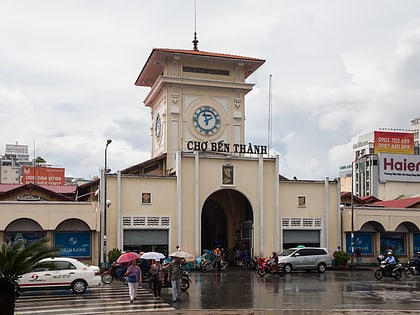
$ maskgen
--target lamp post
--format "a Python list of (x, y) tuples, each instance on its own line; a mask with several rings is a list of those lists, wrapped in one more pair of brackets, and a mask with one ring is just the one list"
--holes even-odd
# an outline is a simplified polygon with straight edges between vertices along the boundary
[(112, 141), (111, 139), (107, 139), (105, 148), (104, 161), (105, 165), (104, 166), (104, 177), (103, 175), (104, 182), (103, 189), (104, 187), (103, 198), (103, 262), (105, 267), (106, 265), (106, 251), (107, 243), (106, 245), (107, 237), (107, 208), (109, 207), (110, 203), (111, 202), (107, 200), (107, 175), (108, 171), (107, 160), (107, 152), (108, 146)]

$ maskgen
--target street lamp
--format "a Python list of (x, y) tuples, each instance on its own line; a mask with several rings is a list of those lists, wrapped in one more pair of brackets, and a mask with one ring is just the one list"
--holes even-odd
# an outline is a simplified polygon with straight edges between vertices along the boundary
[(108, 171), (107, 160), (107, 152), (108, 146), (112, 141), (111, 139), (107, 139), (105, 149), (104, 159), (105, 163), (104, 170), (104, 177), (103, 175), (104, 182), (103, 189), (104, 187), (103, 198), (103, 258), (104, 266), (106, 266), (106, 249), (107, 243), (106, 245), (107, 237), (107, 209), (110, 205), (111, 203), (107, 198), (107, 179), (106, 179)]

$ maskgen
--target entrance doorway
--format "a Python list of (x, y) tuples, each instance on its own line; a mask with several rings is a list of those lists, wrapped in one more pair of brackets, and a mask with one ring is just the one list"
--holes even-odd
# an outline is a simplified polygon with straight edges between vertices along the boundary
[(212, 250), (217, 247), (225, 249), (226, 257), (229, 263), (233, 263), (235, 259), (235, 250), (243, 251), (246, 248), (250, 254), (253, 253), (253, 211), (251, 205), (246, 197), (241, 193), (232, 189), (223, 189), (213, 193), (208, 197), (203, 206), (201, 220), (201, 247), (202, 251), (206, 250)]

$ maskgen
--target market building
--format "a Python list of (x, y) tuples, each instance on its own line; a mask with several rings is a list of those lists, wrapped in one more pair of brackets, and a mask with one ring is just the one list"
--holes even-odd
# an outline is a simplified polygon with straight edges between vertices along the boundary
[(178, 246), (198, 257), (206, 249), (222, 247), (231, 255), (234, 248), (249, 249), (251, 255), (269, 256), (272, 252), (299, 245), (327, 247), (331, 252), (339, 245), (350, 253), (352, 249), (351, 236), (363, 245), (364, 262), (374, 261), (377, 254), (390, 244), (400, 247), (399, 256), (404, 259), (420, 247), (420, 215), (416, 201), (395, 205), (375, 204), (379, 199), (362, 199), (357, 196), (342, 195), (340, 179), (304, 180), (290, 180), (280, 175), (279, 158), (271, 152), (266, 144), (248, 143), (245, 138), (246, 106), (257, 106), (245, 102), (247, 93), (252, 92), (253, 84), (248, 82), (250, 77), (266, 60), (257, 58), (200, 51), (195, 46), (193, 50), (153, 49), (135, 82), (138, 87), (150, 89), (144, 103), (151, 111), (150, 124), (151, 159), (108, 174), (106, 159), (106, 150), (111, 138), (106, 142), (105, 163), (100, 179), (79, 186), (72, 193), (63, 191), (65, 186), (57, 186), (50, 189), (31, 183), (0, 191), (0, 241), (13, 242), (20, 239), (31, 241), (47, 236), (53, 245), (60, 248), (61, 254), (77, 258), (94, 264), (107, 262), (107, 253), (114, 248), (124, 250), (172, 252)]

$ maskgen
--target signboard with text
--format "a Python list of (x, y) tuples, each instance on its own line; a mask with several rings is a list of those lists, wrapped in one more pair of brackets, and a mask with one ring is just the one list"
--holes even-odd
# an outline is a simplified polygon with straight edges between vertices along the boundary
[(35, 166), (23, 166), (22, 169), (22, 183), (25, 184), (30, 184), (30, 183), (38, 185), (50, 185), (61, 186), (65, 184), (65, 168), (40, 167), (42, 166), (33, 167)]
[(91, 237), (90, 232), (56, 232), (54, 235), (54, 241), (55, 247), (59, 250), (60, 256), (69, 257), (91, 257)]
[(374, 131), (374, 154), (383, 153), (410, 154), (414, 154), (414, 133), (400, 132), (376, 131)]
[(390, 154), (384, 154), (380, 153), (379, 156), (380, 165), (379, 170), (379, 181), (383, 182), (388, 181), (417, 182), (420, 182), (420, 155)]

